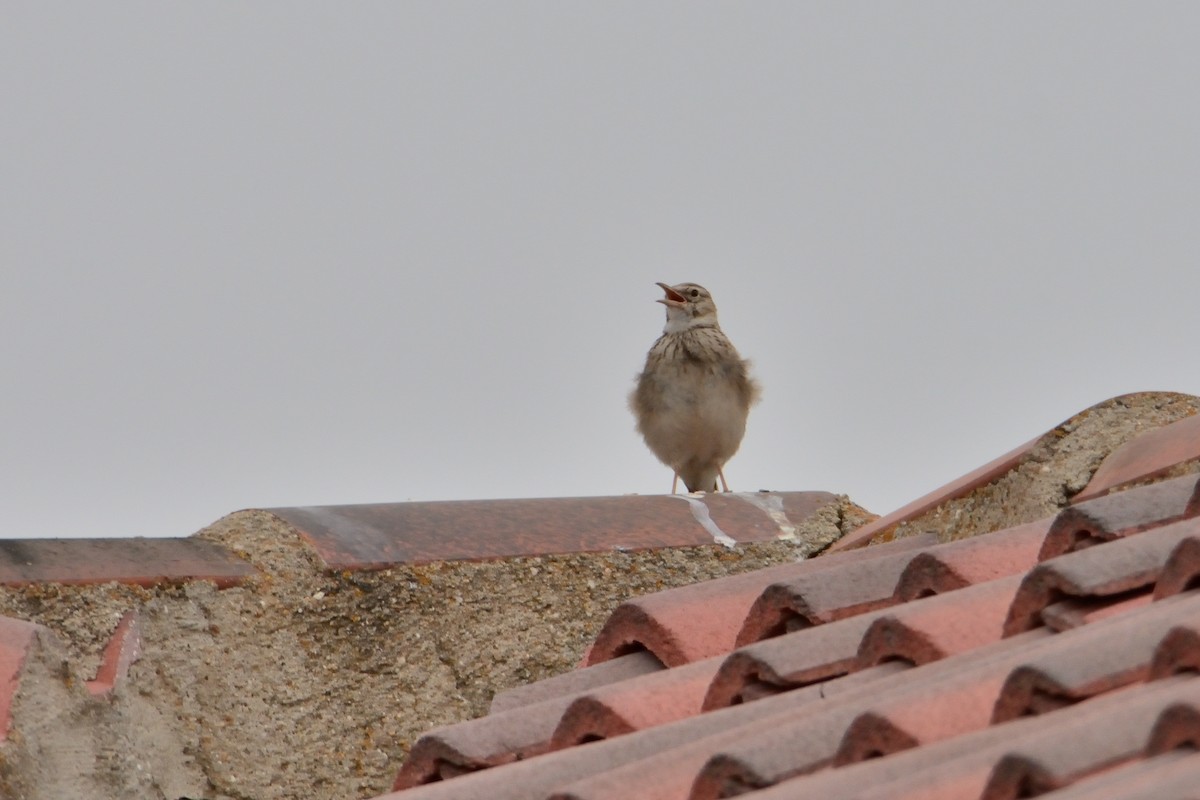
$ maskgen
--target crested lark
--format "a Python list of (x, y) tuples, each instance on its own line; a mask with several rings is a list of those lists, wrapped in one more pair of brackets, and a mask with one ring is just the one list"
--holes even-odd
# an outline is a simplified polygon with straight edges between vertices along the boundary
[(721, 467), (740, 447), (750, 406), (757, 400), (760, 392), (757, 382), (749, 376), (748, 366), (719, 326), (716, 307), (707, 289), (691, 282), (670, 286), (659, 282), (666, 295), (657, 301), (666, 305), (666, 324), (662, 335), (649, 350), (643, 371), (628, 401), (637, 419), (637, 427), (651, 451), (676, 473), (671, 492), (675, 493), (678, 479), (682, 478), (689, 492), (717, 490), (717, 478), (729, 492)]

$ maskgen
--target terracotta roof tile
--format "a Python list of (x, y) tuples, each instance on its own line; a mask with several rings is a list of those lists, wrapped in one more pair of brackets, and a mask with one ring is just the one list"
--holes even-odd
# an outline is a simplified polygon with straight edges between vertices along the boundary
[(786, 797), (893, 798), (979, 797), (991, 800), (1034, 796), (1143, 753), (1160, 714), (1179, 702), (1191, 706), (1200, 698), (1200, 681), (1181, 677), (1119, 690), (1051, 714), (1006, 723), (889, 756), (800, 777), (763, 790), (754, 800), (779, 800)]
[(1100, 542), (1129, 535), (1168, 522), (1200, 514), (1200, 475), (1188, 475), (1078, 503), (1063, 510), (1054, 520), (1040, 556), (1044, 560)]
[(939, 488), (903, 507), (857, 529), (829, 547), (831, 553), (865, 546), (876, 536), (906, 521), (917, 517), (941, 505), (949, 500), (964, 496), (978, 488), (987, 484), (1009, 471), (1024, 460), (1043, 438), (1045, 433), (1023, 444), (973, 471)]
[(891, 609), (874, 621), (864, 635), (858, 658), (861, 665), (875, 664), (894, 659), (902, 659), (919, 665), (1000, 640), (1009, 607), (1022, 578), (1015, 575), (964, 588), (957, 591), (919, 599)]
[(256, 572), (254, 567), (219, 545), (205, 540), (193, 538), (179, 539), (127, 538), (123, 539), (0, 539), (0, 584), (14, 586), (42, 583), (85, 584), (116, 582), (150, 586), (160, 583), (193, 580), (210, 580), (222, 588), (238, 584)]
[(1154, 596), (1148, 591), (1135, 591), (1107, 597), (1076, 599), (1068, 599), (1048, 605), (1041, 611), (1040, 620), (1045, 626), (1057, 631), (1065, 631), (1095, 622), (1107, 618), (1118, 616), (1126, 612), (1149, 605)]
[(1155, 597), (1164, 597), (1194, 588), (1200, 588), (1200, 532), (1186, 537), (1180, 541), (1170, 555), (1167, 563), (1158, 579), (1155, 588)]
[(1200, 754), (1185, 749), (1162, 753), (1140, 762), (1134, 762), (1104, 771), (1094, 776), (1084, 779), (1069, 787), (1042, 795), (1047, 800), (1194, 800), (1200, 780)]
[(887, 547), (878, 547), (860, 552), (872, 557), (823, 564), (823, 569), (813, 570), (778, 581), (766, 587), (747, 613), (742, 613), (745, 621), (735, 641), (738, 647), (795, 630), (840, 619), (893, 604), (897, 580), (912, 559), (920, 554), (918, 548), (937, 540), (930, 537), (914, 537), (916, 542), (901, 539)]
[(1108, 456), (1093, 475), (1091, 481), (1074, 499), (1080, 501), (1100, 496), (1124, 484), (1161, 474), (1177, 464), (1200, 458), (1200, 415), (1193, 415), (1157, 429), (1148, 431), (1127, 442)]
[[(907, 668), (897, 663), (873, 668), (819, 686), (809, 687), (779, 696), (776, 702), (741, 705), (715, 711), (697, 718), (726, 721), (721, 727), (691, 730), (684, 724), (678, 725), (679, 745), (567, 785), (553, 797), (594, 800), (620, 800), (629, 795), (629, 786), (638, 785), (638, 798), (684, 798), (704, 795), (705, 780), (719, 773), (707, 767), (732, 752), (733, 775), (744, 778), (745, 763), (736, 763), (737, 754), (748, 752), (760, 758), (754, 765), (769, 771), (777, 768), (773, 760), (786, 759), (787, 769), (795, 769), (793, 753), (803, 753), (809, 760), (808, 768), (816, 768), (831, 759), (838, 735), (854, 710), (839, 711), (843, 702), (852, 702), (885, 679)], [(767, 784), (750, 782), (731, 782), (741, 788)]]
[(860, 552), (827, 556), (691, 585), (639, 597), (623, 603), (616, 609), (598, 635), (586, 658), (586, 663), (591, 664), (641, 649), (648, 650), (670, 667), (726, 653), (733, 647), (750, 609), (762, 592), (773, 583), (795, 578), (833, 566), (880, 558), (896, 552), (914, 549), (931, 542), (930, 537), (911, 542), (904, 540)]
[(720, 664), (720, 658), (712, 658), (603, 687), (576, 697), (564, 713), (551, 738), (550, 745), (555, 749), (612, 737), (690, 717), (699, 713), (707, 689)]
[(1040, 550), (1051, 526), (1052, 517), (996, 532), (986, 536), (979, 536), (927, 548), (912, 559), (897, 583), (896, 600), (905, 601), (953, 590), (1002, 577), (1024, 573), (1037, 563)]
[(397, 777), (394, 788), (404, 788), (449, 778), (525, 758), (547, 751), (552, 733), (573, 698), (565, 696), (542, 701), (533, 705), (493, 714), (478, 719), (433, 730), (423, 735), (412, 749)]
[(900, 659), (920, 664), (998, 639), (1009, 604), (1019, 585), (1019, 575), (937, 596), (925, 598), (899, 607), (881, 609), (745, 646), (730, 654), (713, 681), (704, 705), (706, 709), (718, 708), (824, 680), (889, 660)]
[[(798, 774), (805, 774), (829, 765), (840, 758), (844, 761), (854, 760), (853, 744), (847, 731), (856, 726), (860, 734), (870, 736), (871, 717), (887, 702), (906, 702), (911, 698), (918, 705), (937, 695), (936, 687), (939, 682), (957, 675), (963, 665), (946, 660), (914, 668), (904, 666), (902, 662), (890, 662), (809, 689), (824, 688), (826, 696), (789, 720), (739, 736), (714, 754), (697, 779), (695, 797), (721, 797), (723, 792), (765, 787)], [(1048, 635), (1043, 632), (1033, 632), (1019, 641), (1011, 640), (990, 645), (967, 657), (972, 665), (979, 666), (1018, 658), (1023, 643)], [(861, 681), (848, 684), (854, 691), (841, 690), (841, 685), (867, 673), (881, 676), (870, 683)], [(865, 757), (873, 752), (872, 742), (868, 741), (861, 755)], [(785, 694), (771, 700), (777, 702), (789, 696)]]
[(828, 492), (785, 492), (748, 496), (741, 494), (710, 494), (699, 496), (638, 496), (423, 502), (275, 508), (265, 510), (289, 523), (305, 537), (331, 569), (379, 569), (392, 565), (563, 553), (705, 545), (725, 537), (736, 542), (765, 542), (791, 536), (791, 526), (838, 499)]
[(1156, 528), (1138, 535), (1057, 557), (1041, 564), (1030, 571), (1013, 603), (1006, 630), (1010, 634), (1029, 629), (1039, 624), (1041, 611), (1052, 603), (1069, 598), (1107, 598), (1124, 593), (1153, 586), (1167, 562), (1173, 548), (1183, 539), (1200, 531), (1200, 518), (1191, 518)]
[(1181, 616), (1163, 638), (1155, 652), (1150, 668), (1150, 675), (1154, 678), (1162, 678), (1182, 672), (1200, 672), (1200, 620)]
[(1200, 593), (1191, 593), (1146, 606), (1050, 638), (1048, 642), (1009, 675), (995, 705), (994, 720), (998, 722), (1054, 710), (1131, 683), (1147, 680), (1159, 644), (1177, 627), (1179, 619), (1200, 614)]
[(421, 786), (395, 796), (406, 800), (434, 798), (509, 800), (547, 795), (564, 785), (662, 753), (708, 736), (724, 734), (737, 728), (808, 704), (825, 694), (825, 687), (813, 687), (782, 695), (773, 703), (752, 703), (719, 710), (619, 737), (548, 753), (533, 759), (518, 761), (493, 769), (468, 774), (453, 780)]

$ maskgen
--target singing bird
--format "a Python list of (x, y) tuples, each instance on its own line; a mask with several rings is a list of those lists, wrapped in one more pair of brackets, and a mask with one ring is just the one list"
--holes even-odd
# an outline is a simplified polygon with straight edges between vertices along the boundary
[(637, 427), (651, 451), (676, 474), (671, 488), (674, 494), (681, 477), (689, 492), (716, 491), (718, 477), (725, 491), (729, 491), (722, 467), (737, 451), (743, 438), (750, 406), (759, 399), (760, 385), (749, 375), (749, 362), (743, 359), (719, 326), (716, 306), (708, 290), (692, 282), (672, 286), (659, 282), (666, 296), (656, 301), (666, 305), (666, 323), (662, 334), (649, 351), (628, 403), (637, 420)]

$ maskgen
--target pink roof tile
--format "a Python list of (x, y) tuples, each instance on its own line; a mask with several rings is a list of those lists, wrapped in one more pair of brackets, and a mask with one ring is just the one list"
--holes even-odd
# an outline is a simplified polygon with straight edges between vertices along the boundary
[(578, 696), (565, 711), (549, 742), (553, 750), (600, 739), (605, 739), (700, 714), (705, 693), (720, 664), (720, 658), (712, 658), (610, 685)]
[(927, 548), (913, 558), (897, 582), (896, 597), (897, 601), (907, 601), (1025, 572), (1037, 563), (1039, 554), (1053, 518), (1047, 518), (983, 536), (974, 537)]
[(1171, 553), (1155, 587), (1156, 597), (1163, 597), (1200, 587), (1200, 531), (1182, 539)]
[(1165, 426), (1148, 431), (1127, 442), (1108, 456), (1093, 475), (1091, 481), (1074, 499), (1080, 501), (1100, 496), (1124, 484), (1162, 474), (1175, 465), (1200, 458), (1200, 415), (1195, 415)]
[(1200, 785), (1200, 754), (1187, 750), (1176, 750), (1162, 753), (1142, 761), (1124, 764), (1084, 779), (1069, 787), (1042, 795), (1047, 800), (1195, 800), (1196, 787)]
[(820, 572), (831, 566), (876, 559), (898, 551), (912, 549), (932, 541), (925, 539), (910, 543), (902, 541), (860, 552), (826, 556), (691, 585), (634, 598), (620, 605), (602, 628), (588, 654), (587, 663), (592, 664), (641, 649), (649, 650), (669, 667), (726, 653), (733, 647), (749, 610), (762, 592), (773, 583), (802, 576), (810, 572)]
[(714, 679), (704, 705), (706, 709), (717, 708), (834, 677), (888, 660), (899, 659), (920, 664), (1000, 638), (1001, 625), (1020, 580), (1016, 576), (912, 602), (903, 606), (877, 610), (745, 646), (731, 653)]
[[(712, 544), (717, 533), (739, 542), (764, 542), (789, 537), (793, 532), (780, 525), (785, 518), (795, 524), (838, 499), (828, 492), (761, 493), (761, 502), (752, 502), (741, 494), (710, 494), (699, 496), (638, 496), (423, 502), (275, 508), (265, 510), (293, 526), (305, 537), (331, 569), (377, 569), (400, 563), (413, 564), (452, 560), (499, 558), (525, 555), (641, 549)], [(767, 498), (774, 500), (782, 511), (773, 514), (767, 511)], [(709, 518), (698, 518), (697, 508), (702, 508)]]
[(1047, 606), (1040, 612), (1040, 622), (1055, 631), (1064, 631), (1076, 628), (1147, 606), (1153, 601), (1153, 595), (1148, 591), (1136, 591), (1110, 596), (1065, 599)]
[[(1193, 704), (1200, 696), (1200, 681), (1183, 678), (1174, 678), (1120, 690), (1057, 712), (998, 725), (900, 753), (795, 778), (762, 791), (754, 800), (779, 800), (798, 797), (884, 798), (978, 797), (991, 799), (1029, 797), (1142, 754), (1160, 714), (1177, 703)], [(953, 787), (953, 793), (938, 790)]]
[(405, 788), (445, 779), (526, 758), (547, 751), (552, 734), (572, 698), (565, 696), (433, 730), (423, 735), (414, 746), (396, 778), (394, 788)]
[[(638, 797), (656, 800), (681, 799), (703, 794), (705, 781), (718, 773), (705, 766), (719, 761), (724, 754), (748, 751), (769, 761), (757, 765), (771, 771), (770, 756), (788, 758), (788, 754), (803, 753), (809, 761), (808, 768), (815, 768), (829, 761), (841, 731), (855, 710), (844, 707), (887, 678), (906, 669), (902, 664), (889, 664), (839, 679), (818, 687), (809, 687), (782, 695), (773, 703), (755, 703), (719, 710), (700, 717), (714, 720), (729, 718), (729, 722), (720, 728), (691, 732), (681, 725), (679, 745), (605, 772), (573, 782), (554, 795), (555, 799), (620, 800), (628, 796), (630, 785), (638, 785)], [(736, 779), (744, 776), (735, 769), (736, 776), (732, 782), (742, 787), (767, 784), (741, 783)], [(787, 762), (789, 770), (797, 768), (793, 760)], [(759, 747), (745, 747), (752, 742), (759, 742)], [(758, 714), (746, 717), (747, 710)]]
[(875, 557), (823, 564), (823, 568), (780, 580), (766, 587), (747, 613), (743, 611), (744, 623), (734, 643), (740, 646), (795, 630), (840, 619), (893, 604), (897, 580), (912, 559), (921, 553), (918, 548), (937, 540), (931, 537), (911, 537), (917, 541), (903, 540), (861, 552)]
[(1011, 634), (1040, 625), (1039, 615), (1046, 606), (1065, 598), (1104, 598), (1153, 585), (1166, 564), (1172, 550), (1181, 540), (1200, 531), (1200, 518), (1195, 517), (1159, 527), (1141, 534), (1054, 558), (1034, 568), (1025, 579), (1013, 604), (1006, 630)]
[(1150, 675), (1154, 678), (1162, 678), (1182, 672), (1200, 672), (1200, 620), (1181, 616), (1163, 638), (1155, 652), (1150, 668)]
[(1040, 556), (1044, 560), (1100, 542), (1129, 535), (1168, 522), (1200, 514), (1200, 475), (1189, 475), (1077, 503), (1063, 510), (1054, 520)]
[(843, 537), (829, 548), (831, 553), (865, 546), (876, 536), (908, 520), (916, 518), (950, 500), (964, 496), (1002, 476), (1024, 460), (1043, 438), (1045, 433), (1023, 444), (973, 471), (939, 488), (903, 507), (863, 526)]
[(207, 579), (222, 588), (238, 584), (257, 571), (251, 565), (219, 545), (201, 538), (167, 539), (128, 538), (124, 539), (16, 539), (0, 540), (0, 585), (19, 586), (39, 583), (90, 584), (114, 581), (151, 587), (157, 583)]
[[(1152, 663), (1160, 644), (1177, 625), (1179, 619), (1200, 614), (1200, 594), (1192, 593), (1152, 604), (1051, 637), (1048, 642), (1008, 676), (995, 705), (994, 720), (998, 722), (1050, 711), (1149, 677)], [(1120, 642), (1122, 646), (1114, 647), (1112, 642)]]

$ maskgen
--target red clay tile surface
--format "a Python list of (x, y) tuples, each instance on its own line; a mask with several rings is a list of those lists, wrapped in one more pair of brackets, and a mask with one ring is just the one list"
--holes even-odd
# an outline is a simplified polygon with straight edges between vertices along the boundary
[(130, 538), (126, 539), (0, 539), (0, 585), (19, 586), (37, 583), (89, 584), (113, 581), (148, 586), (166, 582), (193, 580), (210, 580), (223, 588), (237, 584), (256, 571), (252, 566), (215, 543), (200, 539), (163, 539)]
[(1113, 452), (1099, 467), (1088, 484), (1073, 500), (1078, 502), (1100, 496), (1124, 484), (1161, 474), (1175, 465), (1200, 458), (1200, 415), (1195, 415), (1147, 432), (1133, 439)]
[[(399, 563), (415, 564), (452, 560), (471, 560), (545, 554), (705, 545), (715, 541), (762, 542), (788, 537), (785, 519), (796, 523), (837, 499), (828, 492), (763, 493), (759, 505), (740, 494), (691, 496), (640, 496), (424, 502), (266, 509), (300, 531), (331, 569), (373, 569)], [(767, 512), (768, 497), (774, 499), (778, 513)]]
[(877, 535), (905, 521), (919, 516), (952, 499), (966, 495), (977, 488), (991, 482), (1017, 465), (1033, 450), (1043, 437), (1038, 436), (996, 459), (908, 504), (899, 509), (863, 526), (844, 537), (829, 548), (830, 553), (865, 546)]
[[(613, 663), (613, 679), (553, 680), (552, 700), (521, 705), (517, 694), (505, 698), (503, 712), (449, 727), (461, 742), (485, 741), (502, 716), (515, 735), (536, 723), (539, 754), (513, 747), (507, 764), (502, 753), (445, 761), (440, 772), (405, 763), (389, 800), (540, 798), (694, 800), (750, 794), (757, 800), (804, 798), (1200, 798), (1200, 517), (1195, 500), (1198, 480), (1192, 476), (1106, 494), (1035, 522), (942, 545), (929, 538), (892, 542), (631, 599), (616, 610), (598, 636), (581, 675)], [(1167, 455), (1140, 450), (1142, 468), (1153, 470), (1178, 455), (1172, 444)], [(436, 746), (448, 734), (434, 731), (413, 752)], [(1126, 466), (1121, 483), (1139, 480)], [(1027, 445), (1005, 458), (1019, 459)]]

